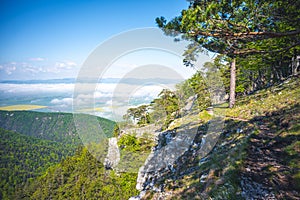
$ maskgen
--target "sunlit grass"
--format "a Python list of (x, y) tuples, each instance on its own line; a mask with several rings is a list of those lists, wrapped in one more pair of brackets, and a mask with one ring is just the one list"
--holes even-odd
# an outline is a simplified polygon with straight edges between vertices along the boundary
[(233, 109), (218, 109), (219, 112), (223, 112), (227, 117), (230, 117), (246, 119), (250, 119), (257, 116), (263, 116), (267, 114), (281, 109), (290, 107), (291, 105), (295, 105), (300, 103), (299, 99), (300, 93), (300, 82), (294, 80), (279, 86), (273, 87), (259, 91), (254, 94), (244, 97), (237, 99), (237, 103)]
[(35, 105), (26, 104), (22, 104), (20, 105), (16, 105), (6, 106), (0, 107), (0, 110), (9, 111), (14, 111), (29, 110), (34, 110), (38, 109), (47, 108), (47, 106)]

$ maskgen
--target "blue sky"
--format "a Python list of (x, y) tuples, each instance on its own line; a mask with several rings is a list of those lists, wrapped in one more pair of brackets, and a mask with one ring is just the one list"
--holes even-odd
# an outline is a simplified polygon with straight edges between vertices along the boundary
[(141, 0), (115, 0), (113, 1), (93, 0), (0, 0), (0, 80), (15, 79), (37, 79), (58, 78), (75, 77), (81, 65), (87, 57), (99, 44), (112, 36), (131, 29), (149, 27), (155, 27), (155, 17), (164, 16), (169, 19), (179, 14), (182, 9), (187, 8), (188, 4), (185, 0), (153, 0), (149, 1)]

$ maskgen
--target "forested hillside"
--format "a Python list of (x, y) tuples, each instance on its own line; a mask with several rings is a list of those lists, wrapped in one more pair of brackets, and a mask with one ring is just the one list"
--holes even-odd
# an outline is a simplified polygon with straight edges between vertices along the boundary
[(98, 161), (90, 154), (86, 148), (82, 148), (75, 156), (67, 158), (59, 164), (48, 169), (43, 175), (27, 184), (18, 191), (13, 198), (20, 199), (34, 199), (38, 200), (43, 199), (118, 199), (126, 200), (130, 197), (135, 195), (139, 192), (135, 189), (137, 173), (122, 173), (118, 174), (113, 171), (108, 171), (104, 168), (103, 164)]
[[(74, 123), (73, 115), (66, 113), (47, 113), (23, 111), (10, 112), (0, 111), (0, 172), (1, 176), (0, 191), (0, 197), (6, 199), (11, 199), (11, 195), (15, 192), (16, 188), (22, 188), (27, 181), (43, 174), (49, 167), (58, 163), (69, 156), (73, 156), (75, 152), (82, 144), (80, 136), (77, 132)], [(89, 139), (92, 141), (96, 137), (97, 129), (100, 125), (106, 137), (111, 137), (114, 129), (115, 123), (106, 119), (90, 115), (78, 114), (77, 117), (80, 118), (81, 125), (88, 136), (93, 136)], [(96, 121), (100, 124), (95, 124)]]
[(0, 197), (5, 198), (10, 194), (14, 192), (16, 186), (21, 187), (28, 179), (36, 177), (43, 174), (49, 166), (51, 166), (65, 158), (74, 154), (74, 145), (70, 144), (66, 144), (40, 139), (11, 131), (0, 129), (0, 172), (1, 176), (0, 189)]
[[(43, 139), (70, 144), (78, 145), (82, 143), (79, 135), (77, 133), (76, 128), (74, 122), (73, 114), (69, 113), (49, 113), (26, 111), (0, 111), (0, 127), (7, 130), (11, 130), (20, 133), (38, 138)], [(109, 137), (113, 136), (111, 131), (114, 127), (114, 123), (112, 121), (102, 118), (94, 116), (82, 114), (77, 114), (78, 118), (83, 118), (79, 121), (84, 121), (83, 127), (84, 125), (91, 133), (93, 129), (99, 128), (93, 124), (95, 121), (99, 123), (104, 133)]]

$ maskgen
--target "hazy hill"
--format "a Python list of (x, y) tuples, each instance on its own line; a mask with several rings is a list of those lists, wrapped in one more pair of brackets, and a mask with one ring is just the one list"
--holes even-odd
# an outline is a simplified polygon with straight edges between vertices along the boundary
[[(77, 145), (81, 144), (81, 140), (77, 133), (74, 122), (73, 114), (69, 113), (50, 113), (27, 111), (0, 111), (0, 127), (7, 130), (11, 130), (20, 133), (38, 138), (43, 139)], [(112, 131), (115, 125), (115, 123), (110, 120), (99, 117), (88, 115), (83, 114), (79, 114), (76, 116), (83, 118), (84, 123), (82, 125), (90, 132), (98, 128), (94, 123), (98, 122), (103, 130), (103, 131), (107, 137), (112, 137)]]

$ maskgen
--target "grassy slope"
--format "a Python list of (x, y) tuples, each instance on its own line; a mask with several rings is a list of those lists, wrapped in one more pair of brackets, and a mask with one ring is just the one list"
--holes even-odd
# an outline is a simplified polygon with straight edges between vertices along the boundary
[[(225, 126), (220, 138), (213, 151), (203, 159), (199, 158), (191, 160), (186, 164), (192, 166), (198, 165), (200, 169), (177, 179), (167, 178), (164, 181), (166, 188), (164, 199), (243, 199), (242, 194), (245, 190), (245, 186), (241, 184), (243, 179), (250, 178), (251, 183), (257, 182), (262, 183), (261, 187), (270, 189), (268, 192), (273, 194), (278, 198), (295, 199), (299, 198), (300, 188), (300, 174), (299, 170), (300, 162), (300, 99), (300, 83), (297, 77), (283, 84), (267, 89), (258, 92), (252, 95), (238, 99), (238, 103), (234, 109), (227, 109), (225, 104), (215, 107), (215, 112), (220, 115), (226, 116)], [(144, 199), (155, 199), (160, 195), (150, 192)]]

